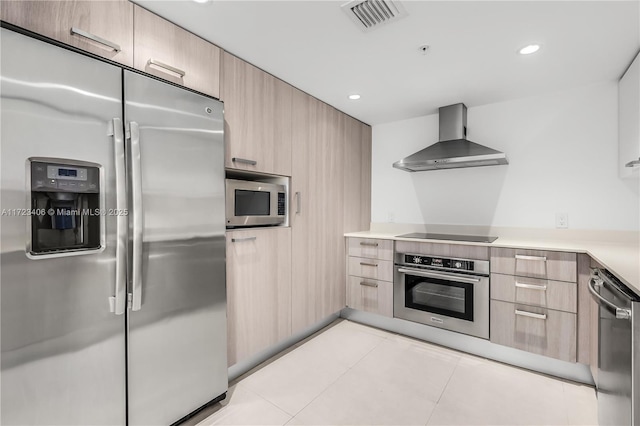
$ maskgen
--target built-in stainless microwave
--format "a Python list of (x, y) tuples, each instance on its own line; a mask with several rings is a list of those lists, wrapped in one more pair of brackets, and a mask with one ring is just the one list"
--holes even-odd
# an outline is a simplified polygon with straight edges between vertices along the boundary
[(226, 179), (226, 227), (264, 226), (269, 225), (277, 225), (285, 223), (287, 199), (286, 189), (284, 185), (255, 181)]

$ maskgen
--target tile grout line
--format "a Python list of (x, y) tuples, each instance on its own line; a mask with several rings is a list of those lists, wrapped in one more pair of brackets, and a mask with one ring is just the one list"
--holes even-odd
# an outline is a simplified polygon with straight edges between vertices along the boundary
[[(292, 418), (292, 419), (296, 417), (301, 412), (327, 391), (330, 387), (351, 370), (368, 355), (385, 340), (389, 337), (375, 336), (382, 339), (368, 351), (356, 362), (351, 366), (350, 366), (341, 374), (318, 394), (312, 400), (299, 410), (296, 413)], [(367, 333), (373, 335), (373, 333)], [(361, 333), (366, 333), (365, 331)]]
[[(280, 407), (265, 397), (258, 393), (245, 386), (242, 386), (243, 390), (247, 391), (255, 395), (280, 411), (286, 415), (290, 417), (285, 424), (291, 421), (295, 416), (290, 415), (290, 414)], [(234, 386), (241, 386), (241, 383), (238, 383)]]
[(462, 359), (462, 356), (460, 356), (457, 361), (455, 366), (450, 375), (437, 400), (434, 407), (425, 423), (425, 426), (426, 426), (430, 423), (429, 422), (437, 408), (439, 403), (449, 384)]

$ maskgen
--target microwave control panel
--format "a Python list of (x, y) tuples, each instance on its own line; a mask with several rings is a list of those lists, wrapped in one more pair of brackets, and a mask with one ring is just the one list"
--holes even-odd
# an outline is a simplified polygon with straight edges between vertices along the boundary
[(278, 192), (278, 204), (277, 202), (278, 213), (277, 211), (278, 216), (284, 216), (285, 214), (286, 209), (285, 198), (285, 193), (283, 192)]

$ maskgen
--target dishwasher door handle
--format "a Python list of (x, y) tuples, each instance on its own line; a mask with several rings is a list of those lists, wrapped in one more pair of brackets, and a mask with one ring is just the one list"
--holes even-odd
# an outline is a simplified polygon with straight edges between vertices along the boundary
[(589, 281), (588, 286), (589, 290), (600, 305), (603, 305), (613, 310), (617, 319), (622, 319), (631, 320), (631, 309), (620, 308), (600, 295), (598, 291), (595, 289), (596, 283), (596, 277), (591, 277)]

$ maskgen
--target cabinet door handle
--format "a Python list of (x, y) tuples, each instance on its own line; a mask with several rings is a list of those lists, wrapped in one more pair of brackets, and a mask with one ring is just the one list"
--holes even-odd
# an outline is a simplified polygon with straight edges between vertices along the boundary
[(376, 283), (370, 283), (363, 281), (359, 283), (361, 286), (365, 286), (377, 288), (378, 286), (378, 284)]
[(547, 287), (546, 285), (536, 285), (532, 284), (522, 283), (516, 281), (515, 283), (515, 287), (529, 289), (535, 290), (546, 291)]
[(539, 261), (547, 262), (547, 258), (544, 256), (537, 256), (519, 255), (515, 255), (515, 259), (520, 260)]
[(528, 317), (545, 320), (547, 319), (547, 315), (545, 314), (539, 314), (520, 310), (516, 309), (515, 312), (516, 315)]
[(633, 160), (625, 164), (625, 167), (630, 168), (631, 168), (635, 167), (640, 166), (640, 158), (637, 160)]
[(373, 263), (361, 262), (360, 261), (360, 265), (365, 266), (378, 267), (378, 264)]
[(180, 69), (164, 63), (156, 60), (152, 58), (151, 58), (147, 61), (147, 65), (153, 65), (157, 67), (161, 68), (165, 70), (176, 74), (182, 78), (186, 75), (185, 71)]
[(77, 35), (83, 37), (101, 44), (110, 48), (116, 52), (121, 52), (121, 47), (115, 43), (95, 35), (80, 29), (71, 26), (70, 31), (70, 35)]
[(243, 242), (254, 241), (258, 238), (254, 236), (252, 237), (237, 238), (233, 238), (230, 240), (234, 243), (239, 242)]
[(360, 245), (363, 246), (367, 246), (378, 247), (379, 244), (378, 243), (364, 242), (360, 242)]
[(232, 162), (237, 163), (239, 163), (251, 165), (257, 165), (257, 161), (248, 159), (233, 157), (232, 160)]

